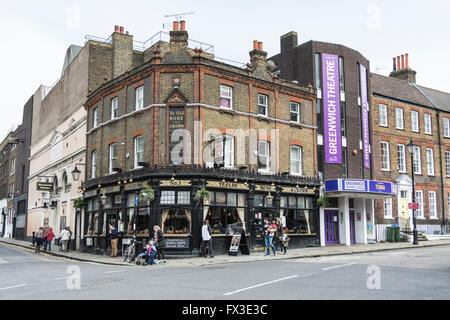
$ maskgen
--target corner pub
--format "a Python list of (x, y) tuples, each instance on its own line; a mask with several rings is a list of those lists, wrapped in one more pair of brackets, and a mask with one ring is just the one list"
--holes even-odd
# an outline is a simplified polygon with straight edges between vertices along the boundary
[[(261, 231), (264, 217), (278, 218), (287, 229), (290, 238), (289, 247), (320, 246), (319, 213), (316, 203), (321, 183), (317, 175), (316, 143), (315, 94), (313, 89), (280, 79), (270, 71), (261, 42), (254, 41), (250, 56), (251, 62), (243, 68), (217, 61), (211, 53), (187, 47), (188, 33), (175, 22), (168, 42), (161, 41), (141, 53), (133, 49), (132, 35), (114, 32), (111, 45), (134, 53), (128, 64), (122, 63), (123, 72), (89, 94), (85, 107), (88, 113), (86, 174), (87, 180), (82, 184), (85, 207), (82, 217), (82, 251), (104, 254), (111, 250), (107, 235), (109, 223), (119, 230), (119, 253), (123, 239), (136, 235), (138, 241), (147, 241), (153, 237), (153, 226), (159, 225), (164, 233), (167, 255), (198, 255), (201, 241), (201, 227), (205, 219), (209, 219), (213, 232), (213, 251), (218, 254), (227, 252), (231, 242), (231, 228), (244, 230), (251, 252), (265, 249)], [(244, 163), (238, 161), (243, 153), (248, 155)], [(212, 158), (202, 156), (212, 149)], [(242, 141), (240, 131), (248, 132)], [(142, 194), (153, 195), (146, 198)]]

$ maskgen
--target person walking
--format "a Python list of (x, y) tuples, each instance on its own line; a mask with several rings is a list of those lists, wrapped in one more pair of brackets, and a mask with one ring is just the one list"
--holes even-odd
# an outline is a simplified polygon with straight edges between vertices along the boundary
[(284, 252), (285, 255), (287, 252), (287, 248), (289, 240), (289, 238), (287, 234), (287, 228), (281, 226), (280, 231), (281, 229), (280, 236), (280, 240), (281, 252), (285, 251)]
[(155, 225), (154, 228), (154, 235), (153, 239), (155, 244), (156, 244), (156, 253), (158, 261), (157, 263), (158, 265), (161, 261), (160, 260), (161, 255), (163, 259), (163, 263), (166, 263), (165, 255), (164, 252), (165, 242), (162, 230), (161, 229), (158, 225)]
[(200, 249), (201, 253), (201, 255), (207, 258), (206, 246), (208, 246), (208, 251), (211, 259), (212, 257), (213, 259), (212, 244), (212, 229), (210, 225), (209, 226), (209, 221), (210, 220), (206, 219), (203, 224), (201, 232), (202, 232), (202, 240)]
[(111, 257), (117, 257), (118, 253), (118, 232), (116, 228), (114, 226), (110, 225), (109, 226), (109, 237), (111, 241), (112, 252), (111, 253)]
[(46, 250), (47, 246), (47, 241), (45, 237), (45, 235), (47, 235), (49, 231), (49, 225), (47, 224), (45, 224), (42, 230), (43, 231), (42, 242), (42, 246), (44, 251)]
[(268, 218), (265, 218), (264, 221), (264, 228), (263, 226), (265, 243), (267, 250), (265, 256), (270, 256), (270, 248), (272, 248), (275, 257), (276, 253), (276, 249), (273, 243), (273, 238), (276, 231), (276, 226), (270, 224)]
[(69, 232), (69, 240), (68, 240), (66, 252), (70, 251), (69, 250), (72, 237), (73, 232), (72, 231), (69, 225), (67, 228), (67, 229)]
[(67, 248), (68, 242), (70, 238), (70, 232), (69, 232), (67, 227), (66, 227), (62, 230), (61, 234), (62, 250), (62, 251), (67, 252)]
[(40, 248), (43, 243), (43, 232), (44, 228), (40, 226), (35, 236), (35, 241), (36, 245), (35, 249), (35, 253), (40, 253)]
[(46, 234), (45, 231), (45, 227), (44, 230), (44, 237), (43, 235), (44, 243), (44, 250), (47, 250), (47, 246), (48, 247), (48, 251), (51, 251), (51, 246), (52, 240), (53, 240), (55, 236), (51, 227), (48, 227), (48, 230)]

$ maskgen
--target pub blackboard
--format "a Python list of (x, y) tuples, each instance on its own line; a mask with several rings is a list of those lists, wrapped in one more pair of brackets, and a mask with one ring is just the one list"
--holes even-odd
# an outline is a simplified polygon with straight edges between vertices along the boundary
[(189, 247), (189, 238), (165, 238), (165, 248), (170, 249), (188, 249)]

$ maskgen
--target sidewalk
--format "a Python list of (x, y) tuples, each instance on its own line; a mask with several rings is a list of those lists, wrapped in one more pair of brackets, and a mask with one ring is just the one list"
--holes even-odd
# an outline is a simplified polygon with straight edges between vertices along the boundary
[[(218, 255), (211, 259), (210, 258), (198, 257), (179, 259), (168, 259), (166, 264), (160, 266), (169, 267), (176, 267), (197, 266), (214, 265), (218, 264), (261, 261), (290, 259), (309, 258), (350, 254), (356, 254), (383, 251), (390, 250), (419, 248), (446, 245), (450, 245), (450, 240), (438, 240), (434, 241), (421, 241), (415, 246), (410, 243), (399, 242), (395, 243), (360, 244), (356, 244), (351, 246), (343, 246), (339, 245), (333, 246), (302, 248), (288, 250), (286, 256), (277, 252), (277, 256), (264, 257), (264, 252), (253, 253), (249, 256), (243, 255), (234, 256), (222, 255)], [(54, 256), (78, 261), (123, 266), (133, 266), (138, 267), (133, 263), (125, 263), (121, 257), (111, 258), (110, 256), (98, 255), (76, 251), (65, 252), (59, 251), (59, 246), (54, 246), (51, 252), (41, 251), (41, 254)], [(27, 241), (0, 238), (0, 244), (4, 243), (32, 250), (34, 251), (34, 247)]]

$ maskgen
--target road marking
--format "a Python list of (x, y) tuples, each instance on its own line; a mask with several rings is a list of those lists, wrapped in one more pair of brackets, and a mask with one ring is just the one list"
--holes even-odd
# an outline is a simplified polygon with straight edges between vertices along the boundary
[(26, 286), (26, 284), (21, 284), (17, 285), (8, 287), (0, 288), (0, 290), (4, 290), (18, 287)]
[(121, 272), (125, 272), (125, 270), (115, 270), (113, 271), (106, 271), (103, 273), (114, 273)]
[(9, 263), (9, 262), (1, 258), (0, 259), (0, 264), (5, 264)]
[(355, 262), (352, 262), (352, 263), (341, 265), (331, 267), (322, 269), (324, 271), (337, 268), (348, 266), (355, 264)]
[(71, 278), (72, 277), (63, 277), (59, 278), (57, 278), (53, 279), (56, 281), (57, 280), (63, 280)]
[(225, 293), (224, 296), (232, 295), (232, 294), (248, 290), (253, 289), (259, 287), (277, 282), (283, 281), (286, 280), (293, 278), (298, 277), (298, 275), (295, 275), (291, 276), (279, 279), (264, 283), (249, 287), (241, 289), (231, 292)]

